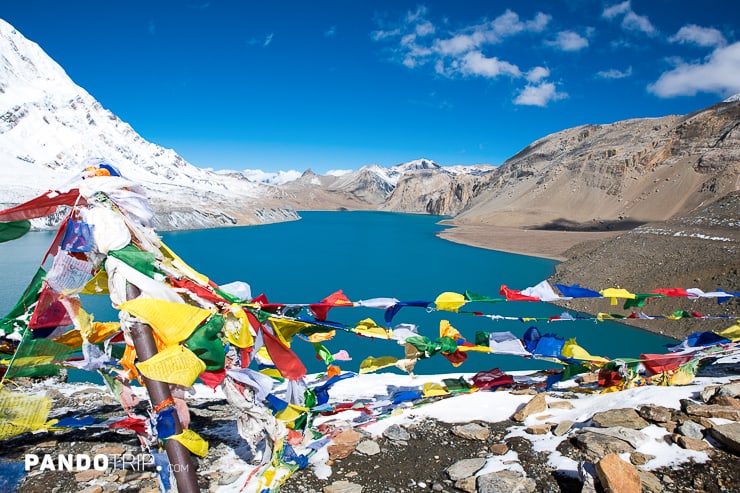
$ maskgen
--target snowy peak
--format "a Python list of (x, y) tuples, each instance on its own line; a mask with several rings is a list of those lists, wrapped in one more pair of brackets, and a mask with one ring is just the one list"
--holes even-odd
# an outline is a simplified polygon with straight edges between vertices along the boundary
[(228, 224), (252, 224), (297, 217), (294, 211), (285, 211), (273, 201), (274, 187), (250, 181), (241, 174), (220, 174), (193, 166), (175, 152), (144, 140), (132, 127), (104, 108), (86, 91), (74, 83), (59, 65), (55, 62), (36, 44), (26, 38), (5, 21), (0, 20), (0, 188), (5, 206), (25, 201), (47, 190), (60, 187), (81, 172), (80, 163), (89, 158), (101, 157), (113, 165), (127, 178), (142, 185), (163, 223), (155, 225), (161, 229), (218, 226)]

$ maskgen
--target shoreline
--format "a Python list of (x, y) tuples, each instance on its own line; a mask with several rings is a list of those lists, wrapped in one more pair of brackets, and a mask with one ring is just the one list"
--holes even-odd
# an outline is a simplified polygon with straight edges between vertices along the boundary
[(521, 228), (490, 225), (455, 224), (446, 220), (437, 223), (448, 228), (436, 233), (439, 238), (449, 241), (470, 246), (509, 253), (543, 258), (562, 262), (570, 258), (564, 254), (571, 248), (582, 243), (596, 240), (600, 241), (608, 239), (618, 235), (624, 231), (591, 232), (544, 230), (533, 230)]

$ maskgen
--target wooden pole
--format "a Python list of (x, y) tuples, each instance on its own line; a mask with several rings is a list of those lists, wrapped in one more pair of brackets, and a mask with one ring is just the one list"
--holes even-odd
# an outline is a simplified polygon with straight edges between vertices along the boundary
[[(164, 445), (169, 461), (176, 480), (179, 493), (199, 493), (196, 471), (189, 450), (176, 440), (165, 440)], [(158, 351), (153, 337), (151, 327), (147, 324), (137, 321), (130, 328), (131, 334), (138, 360), (143, 362), (156, 355)], [(145, 378), (142, 374), (152, 405), (157, 409), (170, 407), (174, 406), (168, 383)], [(140, 290), (135, 285), (127, 284), (127, 299), (137, 298), (140, 294)], [(175, 411), (173, 415), (175, 423), (175, 434), (182, 433), (182, 426), (178, 415)]]

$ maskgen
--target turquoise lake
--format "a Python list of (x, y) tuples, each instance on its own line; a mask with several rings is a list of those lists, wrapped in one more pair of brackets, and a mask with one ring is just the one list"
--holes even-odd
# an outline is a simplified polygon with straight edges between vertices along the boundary
[[(513, 289), (525, 289), (549, 277), (554, 271), (555, 261), (476, 248), (445, 241), (434, 235), (444, 227), (437, 224), (442, 218), (433, 216), (372, 212), (300, 212), (302, 220), (258, 226), (161, 233), (162, 240), (191, 266), (221, 285), (238, 280), (250, 283), (253, 296), (262, 293), (273, 303), (315, 303), (341, 288), (351, 301), (381, 297), (392, 297), (404, 301), (432, 301), (443, 291), (462, 293), (466, 290), (496, 298), (502, 283)], [(592, 321), (542, 322), (500, 321), (463, 314), (406, 307), (394, 317), (393, 324), (412, 323), (419, 327), (419, 333), (433, 339), (439, 336), (439, 320), (448, 320), (469, 342), (475, 342), (475, 332), (511, 331), (519, 337), (533, 324), (542, 333), (553, 333), (567, 339), (573, 337), (592, 354), (610, 357), (635, 357), (644, 352), (664, 352), (671, 339), (610, 322), (596, 323)], [(53, 238), (53, 232), (35, 232), (15, 241), (0, 244), (0, 267), (4, 281), (0, 287), (0, 312), (8, 313), (30, 280)], [(552, 366), (548, 363), (511, 356), (470, 353), (467, 361), (456, 368), (440, 355), (418, 362), (415, 373), (475, 372), (498, 367), (505, 370), (545, 368)], [(353, 360), (339, 363), (343, 370), (357, 371), (360, 363), (367, 356), (403, 356), (403, 348), (394, 341), (376, 340), (339, 332), (334, 339), (323, 344), (333, 353), (346, 348)], [(463, 310), (515, 317), (546, 317), (562, 313), (563, 309), (544, 303), (521, 302), (467, 304)], [(368, 316), (383, 325), (383, 310), (367, 308), (334, 308), (327, 319), (351, 326)], [(99, 321), (114, 320), (116, 315), (106, 297), (84, 296), (83, 304)], [(324, 370), (309, 343), (296, 339), (292, 346), (312, 373)], [(608, 301), (604, 300), (604, 312), (609, 310)], [(604, 286), (584, 286), (599, 289)]]

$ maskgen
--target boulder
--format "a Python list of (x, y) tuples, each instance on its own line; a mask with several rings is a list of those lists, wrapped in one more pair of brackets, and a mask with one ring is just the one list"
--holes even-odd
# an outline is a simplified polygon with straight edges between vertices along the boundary
[(622, 408), (604, 411), (594, 414), (591, 420), (600, 427), (605, 428), (620, 426), (637, 430), (647, 427), (649, 424), (645, 419), (641, 418), (635, 410), (631, 408)]
[(575, 434), (575, 445), (586, 453), (586, 457), (590, 460), (597, 460), (611, 453), (619, 454), (624, 453), (632, 453), (635, 449), (623, 440), (602, 434), (590, 432), (584, 432)]
[(471, 440), (478, 440), (485, 441), (490, 435), (490, 429), (486, 426), (475, 423), (469, 423), (467, 424), (453, 427), (452, 433), (459, 437)]
[(731, 406), (713, 405), (690, 404), (686, 406), (686, 413), (691, 416), (714, 418), (721, 418), (733, 421), (740, 421), (740, 409)]
[(362, 493), (363, 486), (344, 480), (340, 480), (333, 483), (323, 488), (323, 493)]
[(613, 426), (615, 427), (606, 428), (586, 427), (581, 429), (582, 432), (590, 432), (615, 438), (622, 440), (630, 444), (632, 447), (637, 448), (651, 440), (649, 436), (639, 431), (621, 426)]
[(547, 404), (545, 398), (545, 393), (540, 393), (535, 396), (521, 408), (515, 412), (511, 419), (517, 422), (522, 422), (530, 415), (545, 411), (547, 408)]
[(642, 489), (642, 483), (641, 478), (635, 466), (623, 460), (617, 454), (608, 454), (596, 463), (596, 471), (600, 481), (606, 493), (641, 493)]
[(503, 470), (482, 475), (477, 478), (477, 493), (531, 493), (535, 491), (537, 486), (534, 480), (523, 475), (520, 471)]
[(727, 448), (736, 454), (740, 454), (740, 423), (737, 422), (719, 425), (716, 425), (709, 430), (710, 435)]
[(640, 406), (637, 413), (643, 418), (649, 421), (657, 423), (664, 423), (672, 420), (673, 410), (669, 408), (662, 406), (651, 404)]
[(461, 460), (450, 466), (446, 471), (449, 477), (453, 481), (455, 481), (473, 476), (474, 474), (484, 466), (486, 462), (486, 458), (470, 458)]

